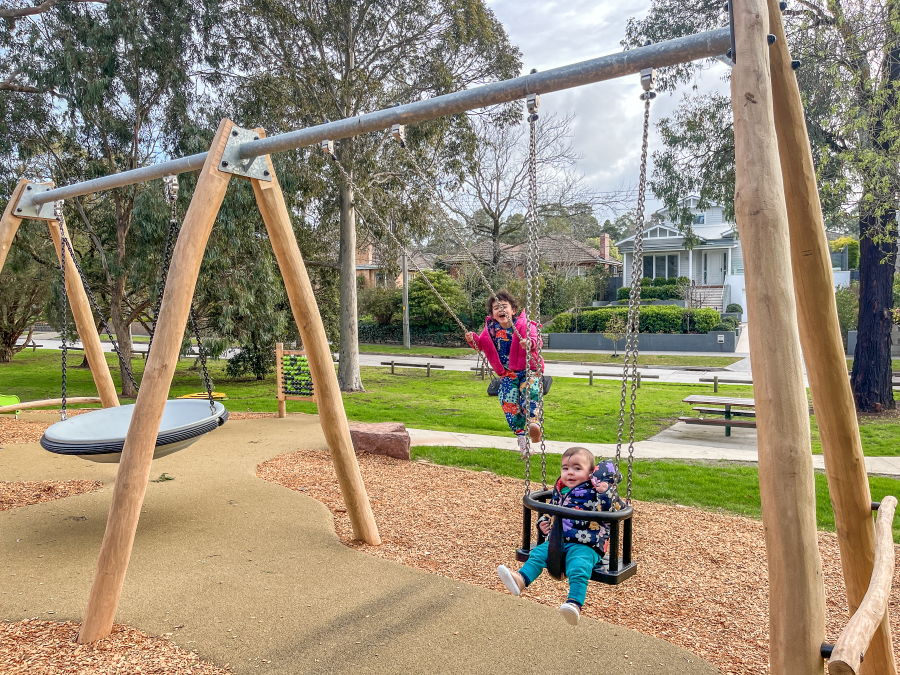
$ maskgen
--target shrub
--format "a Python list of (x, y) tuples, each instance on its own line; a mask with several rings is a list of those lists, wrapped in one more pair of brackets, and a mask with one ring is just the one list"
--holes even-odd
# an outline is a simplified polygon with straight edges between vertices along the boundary
[(676, 280), (677, 285), (685, 285), (689, 286), (691, 285), (691, 281), (689, 277), (685, 276), (679, 276)]
[(733, 331), (734, 329), (730, 324), (723, 322), (719, 322), (710, 330), (715, 331)]
[[(720, 320), (720, 315), (716, 310), (707, 308), (699, 309), (685, 309), (672, 305), (667, 306), (641, 306), (639, 318), (639, 332), (658, 333), (709, 332)], [(579, 319), (579, 329), (585, 332), (606, 332), (608, 320), (614, 315), (620, 315), (624, 321), (627, 317), (628, 307), (605, 307), (584, 312)], [(570, 331), (575, 328), (572, 322)]]
[(402, 291), (395, 288), (374, 287), (363, 290), (359, 295), (358, 306), (361, 315), (371, 315), (379, 325), (387, 325), (391, 323), (394, 315), (402, 309)]
[(848, 286), (841, 286), (836, 289), (835, 294), (840, 331), (845, 345), (847, 344), (847, 331), (857, 329), (859, 306), (859, 283), (853, 282)]
[(617, 289), (617, 300), (622, 301), (628, 301), (630, 296), (630, 287), (624, 286)]
[[(545, 326), (545, 331), (553, 333), (557, 333), (574, 332), (575, 322), (573, 315), (569, 313), (561, 313), (554, 318), (550, 323)], [(583, 321), (579, 321), (582, 328), (584, 326)]]
[(742, 306), (736, 303), (731, 303), (726, 307), (726, 312), (731, 313), (736, 313), (743, 314), (743, 310)]
[(858, 269), (860, 254), (859, 241), (848, 236), (844, 236), (829, 243), (832, 252), (836, 252), (841, 251), (846, 245), (848, 248), (848, 265), (849, 269)]
[(733, 317), (729, 316), (722, 319), (721, 323), (729, 325), (731, 328), (731, 330), (735, 330), (740, 323)]
[(614, 357), (618, 354), (617, 350), (619, 341), (626, 337), (627, 331), (626, 324), (627, 316), (625, 317), (620, 313), (613, 313), (610, 317), (607, 322), (603, 335), (607, 339), (613, 343), (614, 351)]
[(641, 281), (641, 286), (644, 287), (649, 287), (653, 285), (653, 279), (649, 277), (643, 277)]
[[(455, 326), (455, 322), (441, 302), (417, 273), (409, 286), (409, 307), (411, 323), (435, 329), (450, 329)], [(466, 299), (458, 282), (445, 272), (437, 270), (428, 270), (423, 272), (437, 291), (457, 314), (462, 313), (467, 306)]]

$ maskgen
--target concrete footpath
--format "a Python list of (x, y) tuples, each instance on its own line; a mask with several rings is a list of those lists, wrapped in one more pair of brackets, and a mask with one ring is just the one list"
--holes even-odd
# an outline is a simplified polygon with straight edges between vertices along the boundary
[[(758, 463), (758, 455), (755, 430), (732, 428), (732, 437), (725, 437), (723, 427), (698, 427), (680, 422), (647, 440), (635, 443), (635, 459), (672, 459), (740, 461)], [(517, 452), (517, 443), (513, 437), (424, 430), (409, 428), (413, 446), (453, 446), (473, 448), (498, 448)], [(614, 457), (616, 444), (562, 442), (564, 441), (545, 441), (546, 452), (560, 454), (567, 448), (576, 445), (586, 447), (598, 458)], [(900, 476), (900, 457), (865, 457), (867, 473), (875, 475)], [(813, 455), (813, 465), (815, 469), (825, 470), (823, 455)]]
[[(550, 673), (573, 660), (573, 645), (596, 645), (605, 660), (584, 665), (589, 669), (608, 666), (610, 655), (628, 654), (613, 669), (620, 675), (712, 675), (719, 672), (694, 655), (672, 644), (620, 627), (585, 618), (577, 628), (567, 626), (554, 608), (416, 570), (342, 546), (334, 532), (331, 513), (319, 501), (254, 476), (258, 463), (300, 447), (327, 450), (316, 416), (292, 415), (286, 418), (231, 421), (186, 450), (153, 462), (151, 478), (165, 472), (175, 480), (149, 484), (116, 621), (156, 635), (171, 634), (171, 641), (218, 665), (230, 664), (235, 673), (268, 673), (282, 675), (338, 673)], [(105, 482), (98, 492), (0, 512), (0, 621), (17, 621), (32, 617), (61, 621), (81, 621), (103, 535), (117, 466), (50, 454), (34, 443), (0, 448), (0, 481), (94, 479)]]

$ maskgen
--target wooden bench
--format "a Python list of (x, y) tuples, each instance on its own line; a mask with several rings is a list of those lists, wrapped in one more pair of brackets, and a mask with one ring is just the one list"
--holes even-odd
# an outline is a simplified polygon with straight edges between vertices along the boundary
[(719, 426), (725, 426), (727, 431), (732, 427), (756, 428), (757, 425), (755, 420), (717, 419), (719, 418), (702, 418), (678, 417), (679, 421), (689, 424), (693, 424)]
[[(691, 409), (700, 413), (713, 414), (725, 415), (727, 411), (725, 408), (717, 408), (695, 407)], [(755, 411), (738, 410), (734, 410), (729, 413), (733, 416), (755, 417)]]
[(430, 378), (430, 373), (432, 369), (445, 369), (445, 365), (436, 365), (429, 363), (424, 364), (403, 362), (387, 361), (385, 362), (381, 362), (381, 365), (391, 367), (391, 374), (395, 374), (395, 367), (424, 368), (426, 369), (426, 376)]
[[(134, 345), (132, 347), (132, 358), (136, 355), (142, 355), (142, 357), (145, 361), (150, 350), (144, 349), (136, 349)], [(66, 349), (69, 351), (84, 351), (84, 346), (67, 345)], [(58, 349), (62, 349), (61, 345)]]
[(34, 354), (37, 348), (43, 348), (43, 345), (37, 344), (33, 341), (19, 345), (15, 345), (18, 347), (22, 347), (23, 349), (27, 348), (31, 348)]
[[(731, 436), (731, 427), (756, 428), (756, 420), (737, 420), (733, 417), (755, 417), (755, 401), (751, 398), (711, 396), (707, 395), (691, 395), (683, 399), (683, 402), (701, 405), (691, 409), (710, 414), (723, 415), (725, 419), (713, 418), (689, 417), (680, 417), (679, 421), (689, 424), (717, 426), (724, 426), (726, 438)], [(749, 408), (749, 410), (732, 410), (736, 408)], [(704, 405), (722, 406), (713, 408)]]

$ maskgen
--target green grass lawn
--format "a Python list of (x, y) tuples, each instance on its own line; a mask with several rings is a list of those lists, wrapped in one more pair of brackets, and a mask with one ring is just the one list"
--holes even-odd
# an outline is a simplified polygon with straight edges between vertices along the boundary
[[(430, 379), (423, 370), (398, 369), (393, 376), (386, 368), (364, 367), (361, 373), (366, 392), (343, 395), (348, 418), (362, 422), (399, 421), (410, 427), (505, 436), (509, 432), (496, 399), (485, 395), (487, 382), (478, 379), (475, 373), (433, 370)], [(582, 378), (555, 378), (552, 390), (546, 400), (546, 435), (556, 441), (615, 443), (621, 384), (613, 380), (596, 379), (593, 388)], [(60, 397), (60, 354), (53, 350), (20, 352), (10, 364), (0, 364), (0, 393), (18, 395), (22, 401)], [(690, 405), (682, 403), (683, 397), (695, 393), (712, 392), (712, 384), (661, 384), (644, 380), (637, 399), (636, 438), (643, 441), (676, 421), (679, 416), (691, 414)], [(225, 361), (211, 361), (210, 369), (216, 389), (229, 395), (228, 409), (235, 411), (276, 412), (274, 374), (259, 382), (251, 378), (234, 380), (225, 377)], [(900, 424), (896, 418), (880, 419), (874, 416), (865, 416), (860, 420), (864, 451), (869, 456), (900, 456)], [(80, 363), (83, 356), (79, 353), (69, 356), (69, 396), (97, 396), (90, 371), (72, 367)], [(187, 370), (194, 361), (183, 360), (178, 365), (171, 390), (171, 397), (204, 390), (199, 372)], [(719, 395), (752, 396), (752, 387), (737, 385), (719, 385)], [(315, 403), (287, 401), (287, 411), (315, 413)], [(817, 424), (812, 417), (813, 452), (821, 453)], [(107, 354), (116, 384), (120, 380), (114, 354)], [(132, 359), (132, 366), (139, 381), (144, 365), (143, 359)]]
[[(716, 511), (759, 519), (761, 512), (757, 467), (724, 462), (707, 463), (671, 460), (642, 461), (637, 459), (634, 464), (634, 480), (633, 497), (638, 500), (691, 506), (710, 511)], [(488, 470), (500, 475), (524, 479), (524, 464), (516, 453), (501, 450), (420, 446), (411, 448), (412, 459), (424, 458), (438, 464), (474, 470)], [(820, 529), (834, 531), (835, 525), (824, 472), (815, 474), (817, 522)], [(881, 477), (869, 477), (873, 500), (879, 501), (886, 495), (900, 495), (900, 481)], [(556, 479), (560, 471), (560, 455), (547, 455), (548, 483)], [(540, 462), (533, 458), (530, 479), (540, 484)], [(900, 544), (900, 519), (895, 519), (894, 540)]]
[[(413, 346), (408, 350), (400, 346), (377, 344), (360, 344), (360, 352), (404, 355), (427, 356), (434, 358), (470, 356), (474, 354), (473, 350), (466, 348), (446, 348), (423, 346)], [(658, 365), (724, 367), (742, 359), (744, 357), (718, 357), (679, 355), (640, 355), (639, 363), (646, 366)], [(610, 354), (586, 352), (546, 352), (542, 355), (548, 361), (582, 362), (589, 363), (621, 365), (623, 356), (614, 357)]]
[[(896, 372), (900, 371), (900, 359), (892, 359), (892, 371)], [(847, 364), (848, 370), (851, 370), (854, 360), (853, 358), (847, 358)]]

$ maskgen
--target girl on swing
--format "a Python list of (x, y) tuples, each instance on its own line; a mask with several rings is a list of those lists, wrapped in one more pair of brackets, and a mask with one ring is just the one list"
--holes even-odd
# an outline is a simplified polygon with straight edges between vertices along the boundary
[[(466, 340), (473, 349), (483, 352), (494, 371), (502, 378), (498, 397), (510, 429), (516, 436), (520, 451), (524, 453), (526, 441), (526, 430), (534, 444), (541, 441), (541, 428), (539, 422), (539, 409), (540, 393), (538, 387), (542, 386), (543, 360), (539, 355), (540, 339), (537, 323), (527, 319), (524, 310), (515, 321), (515, 331), (512, 318), (518, 311), (518, 303), (508, 291), (500, 290), (486, 300), (487, 315), (485, 328), (479, 335), (472, 332), (466, 334)], [(529, 383), (527, 376), (527, 365), (538, 374)], [(526, 364), (526, 353), (531, 362)]]

